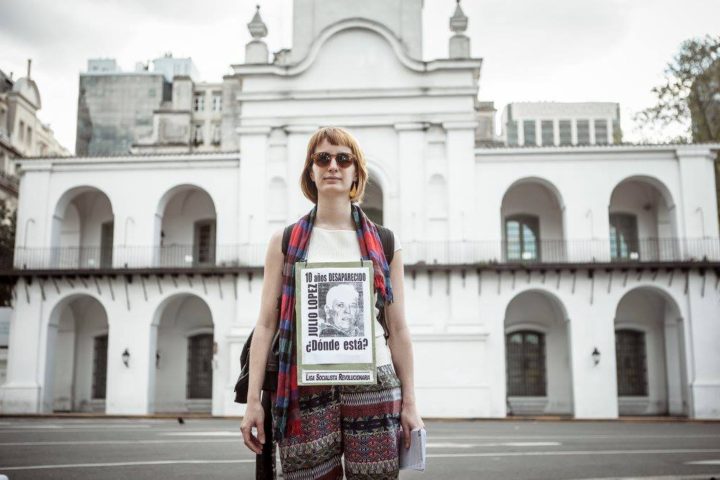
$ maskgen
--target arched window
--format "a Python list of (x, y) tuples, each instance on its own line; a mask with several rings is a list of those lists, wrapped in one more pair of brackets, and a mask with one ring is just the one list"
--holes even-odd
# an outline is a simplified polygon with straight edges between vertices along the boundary
[(530, 215), (515, 215), (506, 217), (505, 222), (505, 251), (507, 260), (532, 261), (540, 259), (539, 217)]
[(647, 363), (645, 345), (645, 334), (640, 331), (625, 329), (615, 331), (617, 377), (618, 393), (619, 396), (647, 396)]
[(546, 396), (546, 369), (545, 346), (545, 335), (539, 332), (531, 331), (518, 331), (506, 335), (507, 390), (507, 396)]
[(638, 260), (639, 258), (637, 221), (636, 216), (632, 214), (620, 213), (610, 213), (610, 238), (611, 258), (614, 260)]

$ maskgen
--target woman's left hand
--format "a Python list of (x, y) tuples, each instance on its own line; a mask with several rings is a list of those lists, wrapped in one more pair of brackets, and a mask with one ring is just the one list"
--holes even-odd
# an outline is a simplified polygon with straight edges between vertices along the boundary
[(402, 404), (401, 411), (401, 415), (400, 419), (403, 432), (404, 446), (407, 450), (410, 446), (410, 434), (412, 430), (422, 428), (424, 427), (424, 423), (418, 413), (415, 404)]

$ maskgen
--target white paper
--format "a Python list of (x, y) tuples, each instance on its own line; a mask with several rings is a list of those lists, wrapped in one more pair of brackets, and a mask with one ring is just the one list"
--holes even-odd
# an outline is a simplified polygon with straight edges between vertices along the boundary
[(404, 438), (401, 434), (399, 438), (399, 461), (400, 469), (411, 469), (420, 471), (424, 471), (426, 467), (426, 448), (427, 436), (425, 428), (412, 430), (410, 433), (410, 447), (406, 449), (404, 443)]

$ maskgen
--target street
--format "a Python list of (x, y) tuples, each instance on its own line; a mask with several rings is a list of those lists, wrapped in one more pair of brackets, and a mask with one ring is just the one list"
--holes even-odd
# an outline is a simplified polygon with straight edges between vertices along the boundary
[[(428, 421), (428, 467), (425, 473), (402, 472), (402, 479), (587, 479), (637, 477), (670, 478), (720, 478), (720, 423), (690, 423), (666, 421), (618, 421), (596, 422), (566, 421), (508, 421)], [(12, 480), (41, 479), (249, 479), (254, 479), (254, 458), (243, 445), (239, 430), (239, 419), (186, 419), (183, 425), (172, 419), (63, 418), (0, 418), (0, 472)]]

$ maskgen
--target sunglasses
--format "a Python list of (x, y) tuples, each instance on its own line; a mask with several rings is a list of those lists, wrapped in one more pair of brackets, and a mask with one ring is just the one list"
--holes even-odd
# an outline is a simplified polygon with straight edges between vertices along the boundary
[(341, 152), (334, 155), (327, 152), (318, 152), (311, 154), (311, 158), (316, 165), (323, 168), (329, 166), (333, 157), (334, 157), (338, 166), (344, 169), (352, 165), (356, 160), (356, 158), (353, 154)]

